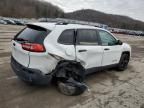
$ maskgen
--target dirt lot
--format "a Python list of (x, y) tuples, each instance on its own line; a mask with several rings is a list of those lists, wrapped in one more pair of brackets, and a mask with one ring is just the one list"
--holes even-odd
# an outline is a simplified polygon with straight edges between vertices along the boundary
[(96, 73), (87, 77), (85, 81), (89, 87), (89, 91), (87, 91), (83, 94), (79, 96), (66, 96), (58, 92), (54, 86), (44, 87), (33, 86), (29, 86), (20, 81), (15, 75), (11, 69), (10, 64), (10, 43), (11, 39), (17, 32), (23, 28), (24, 27), (16, 26), (4, 26), (0, 25), (0, 108), (144, 108), (144, 52), (144, 37), (138, 37), (123, 35), (117, 35), (117, 37), (121, 39), (124, 42), (128, 42), (132, 47), (132, 58), (128, 67), (128, 69), (123, 72), (120, 72), (113, 70), (104, 71)]

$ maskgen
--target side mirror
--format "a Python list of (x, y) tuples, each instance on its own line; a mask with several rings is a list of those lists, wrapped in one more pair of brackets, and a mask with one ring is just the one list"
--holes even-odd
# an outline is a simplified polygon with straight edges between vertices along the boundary
[(120, 40), (117, 40), (117, 45), (122, 45), (124, 43)]

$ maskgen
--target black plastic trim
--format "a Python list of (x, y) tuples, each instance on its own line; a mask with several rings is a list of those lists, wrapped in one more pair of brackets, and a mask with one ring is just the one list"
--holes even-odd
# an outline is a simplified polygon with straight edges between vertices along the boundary
[(43, 75), (41, 71), (40, 70), (28, 68), (20, 64), (11, 56), (11, 66), (13, 70), (20, 79), (26, 82), (32, 83), (33, 84), (42, 85), (46, 85), (51, 83), (52, 77), (52, 72), (51, 74)]
[(87, 75), (97, 72), (102, 71), (108, 69), (113, 68), (118, 66), (118, 64), (114, 64), (110, 65), (98, 67), (95, 67), (87, 69), (86, 68), (86, 73), (85, 71), (86, 75)]

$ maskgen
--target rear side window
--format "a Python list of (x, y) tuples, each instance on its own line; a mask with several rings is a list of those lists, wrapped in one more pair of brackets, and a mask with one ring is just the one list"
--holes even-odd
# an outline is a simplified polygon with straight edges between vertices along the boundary
[(33, 25), (26, 27), (26, 28), (15, 36), (14, 40), (20, 40), (18, 39), (22, 40), (29, 41), (27, 42), (34, 43), (43, 44), (43, 42), (45, 38), (50, 32), (50, 30), (47, 30), (43, 28), (36, 26), (32, 26)]
[(82, 45), (98, 45), (98, 38), (96, 30), (88, 29), (80, 29), (82, 30), (78, 30), (77, 33), (77, 44)]
[(62, 44), (71, 45), (73, 44), (74, 40), (74, 30), (72, 29), (67, 30), (63, 31), (59, 38), (58, 37), (58, 42)]

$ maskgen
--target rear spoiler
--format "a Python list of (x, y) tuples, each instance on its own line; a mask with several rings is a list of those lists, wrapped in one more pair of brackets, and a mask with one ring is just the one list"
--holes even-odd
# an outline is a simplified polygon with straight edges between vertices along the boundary
[(26, 24), (27, 27), (32, 28), (38, 30), (47, 31), (47, 29), (43, 27), (33, 24)]
[(42, 28), (48, 30), (52, 31), (52, 29), (53, 31), (56, 26), (56, 23), (46, 23), (42, 22), (38, 22), (36, 23), (29, 23), (25, 25), (30, 26), (34, 26)]

